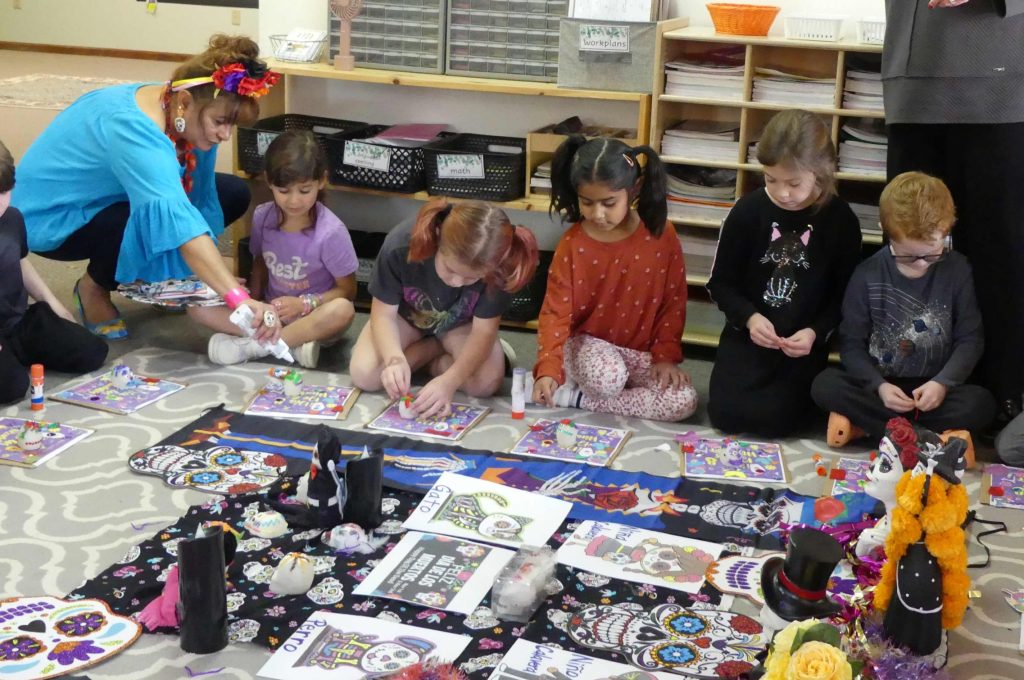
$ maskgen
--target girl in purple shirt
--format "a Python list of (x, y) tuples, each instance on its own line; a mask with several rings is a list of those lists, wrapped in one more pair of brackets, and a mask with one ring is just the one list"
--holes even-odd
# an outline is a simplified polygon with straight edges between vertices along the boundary
[[(284, 325), (281, 335), (302, 367), (313, 368), (317, 364), (321, 342), (332, 340), (344, 332), (353, 320), (358, 261), (346, 226), (317, 198), (326, 184), (326, 159), (313, 134), (307, 131), (288, 131), (278, 136), (269, 146), (265, 157), (266, 177), (275, 200), (256, 207), (253, 218), (250, 246), (253, 257), (253, 270), (248, 283), (253, 297), (272, 303)], [(190, 316), (217, 331), (209, 340), (208, 353), (211, 362), (225, 365), (268, 356), (269, 349), (243, 336), (228, 318), (229, 310), (225, 307), (189, 308)]]

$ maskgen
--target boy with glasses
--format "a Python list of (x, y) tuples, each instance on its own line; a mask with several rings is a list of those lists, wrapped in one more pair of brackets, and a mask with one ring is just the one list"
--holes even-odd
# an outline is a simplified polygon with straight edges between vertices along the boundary
[[(986, 427), (995, 415), (995, 398), (983, 387), (965, 384), (984, 350), (983, 329), (970, 267), (964, 255), (949, 250), (949, 234), (956, 216), (951, 194), (942, 180), (914, 171), (896, 176), (883, 190), (880, 200), (881, 226), (889, 243), (859, 265), (850, 280), (844, 298), (839, 332), (842, 367), (825, 369), (812, 384), (812, 397), (821, 409), (830, 412), (827, 441), (831, 447), (840, 447), (853, 439), (869, 434), (874, 442), (883, 436), (887, 420), (900, 415), (931, 431), (976, 430)], [(971, 441), (966, 431), (956, 434)]]

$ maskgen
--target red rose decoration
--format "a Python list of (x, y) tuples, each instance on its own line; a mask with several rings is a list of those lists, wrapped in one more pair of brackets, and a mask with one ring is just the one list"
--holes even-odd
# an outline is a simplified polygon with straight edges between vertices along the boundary
[(275, 467), (282, 468), (287, 466), (287, 461), (285, 457), (278, 454), (271, 454), (264, 461), (267, 466), (271, 467)]
[(616, 490), (598, 494), (595, 496), (594, 505), (599, 508), (606, 510), (615, 510), (624, 511), (635, 507), (638, 503), (638, 498), (633, 490)]
[(261, 488), (259, 484), (251, 483), (240, 483), (231, 486), (228, 490), (228, 494), (240, 494), (247, 493), (259, 490)]
[(901, 462), (905, 470), (913, 468), (918, 463), (917, 456), (919, 451), (917, 434), (910, 422), (903, 417), (890, 419), (886, 426), (886, 436), (899, 451)]
[(727, 661), (719, 664), (715, 667), (715, 671), (718, 676), (722, 678), (737, 678), (741, 675), (750, 671), (755, 667), (750, 662), (736, 661)]
[(759, 634), (763, 632), (763, 626), (757, 621), (752, 618), (745, 615), (738, 615), (732, 618), (731, 624), (732, 629), (740, 633), (751, 635)]
[(827, 523), (839, 516), (846, 510), (845, 504), (839, 499), (830, 496), (816, 499), (814, 503), (814, 516), (816, 520), (822, 523)]

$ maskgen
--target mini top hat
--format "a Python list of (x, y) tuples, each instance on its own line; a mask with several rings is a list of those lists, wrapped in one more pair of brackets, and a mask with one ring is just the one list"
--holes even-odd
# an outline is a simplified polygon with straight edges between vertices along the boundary
[(807, 528), (795, 528), (790, 535), (785, 557), (775, 557), (765, 562), (761, 576), (761, 585), (766, 606), (785, 621), (795, 621), (810, 618), (825, 618), (838, 612), (841, 607), (827, 597), (826, 586), (833, 571), (843, 556), (842, 547), (834, 537), (818, 530)]

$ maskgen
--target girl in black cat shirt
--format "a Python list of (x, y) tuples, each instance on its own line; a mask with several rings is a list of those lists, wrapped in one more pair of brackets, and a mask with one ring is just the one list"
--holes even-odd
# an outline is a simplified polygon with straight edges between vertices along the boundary
[(810, 384), (827, 363), (828, 341), (839, 322), (841, 301), (848, 281), (860, 258), (861, 233), (858, 220), (847, 203), (836, 195), (836, 154), (828, 127), (816, 115), (800, 110), (786, 110), (771, 118), (757, 146), (757, 159), (764, 167), (765, 187), (741, 197), (723, 223), (708, 290), (727, 319), (711, 376), (708, 408), (711, 425), (727, 433), (749, 433), (766, 437), (782, 437), (800, 428), (816, 409), (810, 395)]

